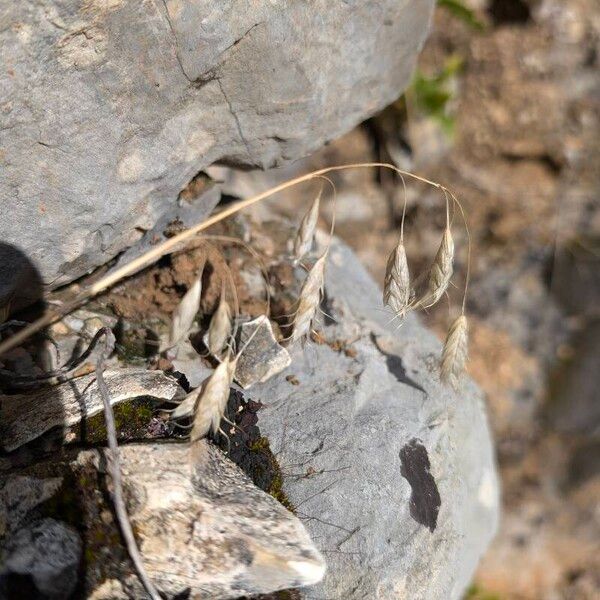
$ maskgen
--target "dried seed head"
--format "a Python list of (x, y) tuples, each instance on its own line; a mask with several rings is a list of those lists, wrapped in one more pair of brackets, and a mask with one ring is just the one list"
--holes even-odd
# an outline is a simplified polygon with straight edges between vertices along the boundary
[(169, 415), (169, 420), (175, 421), (192, 416), (195, 412), (198, 399), (202, 391), (202, 384), (189, 393), (177, 406)]
[(238, 357), (232, 358), (228, 354), (201, 386), (201, 391), (198, 397), (191, 435), (191, 439), (195, 441), (205, 437), (211, 429), (214, 434), (218, 431), (229, 397), (230, 390)]
[(310, 208), (305, 215), (302, 220), (295, 238), (293, 246), (293, 252), (295, 260), (299, 261), (311, 250), (318, 220), (320, 200), (322, 189), (313, 202)]
[(211, 319), (208, 332), (208, 344), (209, 350), (215, 357), (220, 355), (230, 336), (232, 327), (231, 320), (231, 310), (222, 292), (217, 309)]
[(457, 387), (458, 379), (464, 368), (468, 355), (468, 325), (466, 316), (463, 314), (453, 321), (449, 329), (442, 353), (441, 366), (441, 377), (442, 381), (449, 383), (455, 388)]
[(424, 297), (420, 302), (421, 308), (429, 308), (438, 302), (445, 292), (448, 286), (453, 273), (454, 244), (450, 228), (448, 225), (444, 232), (442, 240), (429, 273), (427, 289)]
[(293, 329), (291, 339), (293, 342), (306, 337), (310, 334), (311, 329), (316, 317), (317, 310), (322, 299), (324, 283), (324, 272), (327, 255), (327, 250), (315, 263), (307, 275), (302, 287), (293, 323)]
[(404, 317), (408, 309), (410, 302), (411, 293), (410, 282), (410, 277), (405, 248), (402, 239), (391, 253), (388, 259), (384, 283), (383, 302), (384, 306), (389, 306), (397, 316)]
[(201, 284), (201, 273), (186, 293), (173, 313), (169, 338), (169, 345), (173, 346), (180, 342), (189, 332), (193, 324), (194, 319), (199, 309), (202, 285)]

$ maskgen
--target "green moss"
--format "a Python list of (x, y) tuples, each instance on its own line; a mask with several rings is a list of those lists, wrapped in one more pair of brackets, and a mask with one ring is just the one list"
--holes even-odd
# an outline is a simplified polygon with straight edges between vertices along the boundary
[(254, 452), (258, 452), (264, 450), (268, 450), (270, 453), (270, 448), (269, 441), (265, 436), (261, 437), (250, 445), (250, 450)]
[[(146, 436), (148, 425), (152, 417), (155, 404), (153, 400), (141, 398), (120, 403), (114, 406), (113, 409), (118, 436), (122, 439), (138, 439)], [(78, 439), (93, 444), (106, 442), (106, 430), (104, 413), (102, 412), (85, 420), (84, 425), (78, 425), (73, 429)]]
[(250, 445), (250, 451), (263, 455), (268, 460), (269, 470), (272, 474), (270, 483), (266, 491), (290, 511), (294, 513), (294, 507), (283, 490), (283, 479), (280, 467), (274, 455), (271, 450), (268, 438), (263, 436)]
[(90, 547), (86, 547), (84, 553), (84, 558), (87, 565), (91, 564), (95, 561), (96, 557), (95, 553)]
[(270, 489), (269, 488), (268, 493), (278, 501), (291, 512), (294, 513), (295, 509), (288, 497), (283, 490), (283, 481), (279, 467), (278, 463), (277, 466), (278, 471), (272, 482)]

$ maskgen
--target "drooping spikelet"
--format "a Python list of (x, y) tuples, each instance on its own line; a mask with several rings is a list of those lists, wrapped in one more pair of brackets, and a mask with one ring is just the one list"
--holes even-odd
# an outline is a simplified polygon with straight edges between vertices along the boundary
[(403, 319), (409, 306), (411, 293), (410, 284), (410, 277), (405, 248), (401, 238), (397, 246), (391, 253), (388, 259), (384, 281), (383, 302), (384, 306), (390, 307), (396, 315)]
[(199, 309), (202, 287), (200, 274), (186, 293), (173, 313), (169, 338), (169, 346), (173, 346), (180, 342), (189, 332), (192, 326), (195, 317)]
[(425, 294), (420, 303), (421, 308), (429, 308), (438, 302), (445, 292), (448, 286), (453, 273), (454, 243), (449, 225), (447, 225), (443, 235), (442, 240), (429, 273), (427, 287)]
[(196, 407), (191, 435), (191, 440), (196, 441), (204, 437), (212, 430), (213, 434), (217, 434), (229, 397), (230, 389), (233, 379), (237, 362), (237, 357), (232, 358), (228, 353), (223, 360), (202, 384)]
[(218, 306), (211, 318), (208, 333), (208, 348), (212, 355), (219, 357), (231, 334), (232, 325), (231, 324), (231, 311), (229, 306), (222, 291)]
[(295, 261), (299, 261), (311, 250), (318, 220), (321, 190), (302, 220), (295, 238), (293, 246), (293, 253)]
[(305, 338), (310, 334), (323, 293), (324, 281), (324, 272), (327, 255), (327, 250), (315, 263), (308, 273), (302, 287), (295, 316), (293, 322), (293, 328), (291, 338), (292, 342)]
[(459, 375), (463, 372), (468, 355), (468, 325), (466, 316), (463, 314), (454, 320), (449, 329), (442, 353), (441, 364), (441, 377), (442, 381), (449, 383), (455, 388), (457, 387)]

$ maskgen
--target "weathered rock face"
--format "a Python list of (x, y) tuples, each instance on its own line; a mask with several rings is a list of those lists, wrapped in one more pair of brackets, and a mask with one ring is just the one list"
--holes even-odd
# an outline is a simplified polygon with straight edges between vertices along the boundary
[[(315, 548), (301, 522), (273, 498), (260, 490), (215, 446), (202, 440), (190, 448), (189, 444), (133, 444), (121, 447), (120, 454), (129, 513), (148, 574), (167, 597), (211, 598), (215, 600), (276, 591), (285, 588), (312, 584), (320, 580), (325, 569), (324, 559)], [(39, 597), (33, 593), (24, 596), (22, 576), (31, 578), (33, 586), (47, 598), (68, 598), (77, 581), (82, 547), (85, 552), (85, 597), (108, 600), (146, 597), (118, 540), (118, 530), (106, 503), (103, 473), (108, 456), (103, 450), (80, 452), (76, 460), (30, 467), (38, 476), (9, 476), (4, 480), (0, 477), (0, 557), (0, 598)], [(41, 514), (50, 511), (58, 514), (40, 519), (32, 510), (52, 497), (54, 501), (40, 508)], [(71, 519), (80, 533), (58, 519)], [(67, 512), (61, 510), (67, 498), (69, 503)], [(59, 476), (46, 477), (49, 470)]]
[(294, 351), (292, 366), (280, 376), (252, 388), (247, 396), (266, 405), (259, 411), (258, 426), (269, 441), (284, 475), (284, 491), (329, 565), (323, 583), (303, 592), (306, 599), (356, 600), (364, 598), (459, 599), (468, 585), (479, 560), (496, 530), (498, 515), (498, 483), (488, 427), (480, 391), (465, 376), (457, 393), (439, 383), (437, 372), (441, 344), (412, 317), (398, 329), (380, 310), (380, 291), (347, 248), (337, 243), (331, 250), (326, 273), (327, 311), (338, 321), (321, 329), (325, 343)]
[[(66, 433), (84, 417), (89, 418), (102, 411), (103, 406), (97, 386), (95, 372), (51, 387), (43, 387), (31, 393), (5, 396), (0, 393), (0, 447), (7, 451), (12, 451), (55, 427), (62, 427)], [(130, 368), (110, 370), (106, 371), (106, 381), (112, 403), (116, 404), (132, 398), (147, 397), (161, 402), (181, 399), (186, 395), (175, 380), (159, 371), (150, 371)]]
[[(279, 0), (249, 4), (245, 1), (175, 0), (140, 2), (133, 0), (50, 0), (44, 3), (6, 2), (0, 10), (0, 43), (5, 67), (0, 73), (0, 202), (7, 210), (0, 224), (0, 240), (17, 246), (38, 268), (45, 283), (56, 287), (103, 263), (134, 242), (167, 212), (177, 215), (176, 196), (198, 171), (217, 161), (242, 165), (268, 167), (299, 157), (345, 131), (398, 96), (405, 87), (428, 26), (433, 0), (349, 2)], [(0, 282), (0, 299), (11, 292), (6, 280)]]
[[(77, 584), (77, 572), (81, 557), (81, 541), (76, 531), (72, 527), (50, 518), (36, 521), (19, 530), (3, 550), (3, 563), (0, 569), (0, 597), (7, 598), (22, 597), (26, 594), (32, 594), (28, 597), (63, 598), (70, 598)], [(22, 581), (32, 581), (25, 592)], [(20, 588), (13, 583), (21, 578)]]

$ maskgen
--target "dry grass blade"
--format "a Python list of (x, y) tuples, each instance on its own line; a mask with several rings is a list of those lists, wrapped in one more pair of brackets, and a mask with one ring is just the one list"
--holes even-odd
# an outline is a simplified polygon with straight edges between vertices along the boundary
[(214, 435), (219, 431), (220, 423), (227, 404), (237, 362), (237, 357), (233, 358), (227, 355), (210, 376), (202, 384), (195, 413), (191, 435), (192, 442), (203, 438), (212, 430)]
[(322, 188), (302, 220), (294, 241), (293, 248), (294, 259), (299, 262), (304, 256), (310, 252), (313, 242), (319, 214), (320, 199), (322, 194)]
[(224, 291), (222, 290), (218, 307), (211, 319), (208, 332), (208, 343), (209, 351), (215, 356), (219, 357), (223, 349), (227, 343), (232, 333), (231, 312), (229, 305), (225, 298)]
[(152, 600), (161, 600), (161, 596), (149, 577), (144, 567), (127, 512), (123, 492), (116, 426), (108, 389), (103, 376), (104, 360), (113, 352), (115, 341), (112, 331), (108, 328), (103, 328), (98, 332), (105, 336), (105, 348), (97, 360), (96, 369), (97, 386), (103, 401), (108, 444), (110, 452), (109, 468), (113, 485), (112, 497), (118, 522), (126, 544), (129, 555), (133, 563), (141, 583)]
[(399, 242), (388, 258), (384, 282), (383, 305), (391, 308), (398, 317), (403, 318), (408, 310), (411, 296), (410, 277), (405, 248), (401, 238)]
[(0, 341), (0, 355), (17, 346), (34, 333), (44, 328), (75, 309), (123, 279), (139, 271), (162, 257), (174, 251), (202, 231), (232, 215), (277, 193), (303, 183), (323, 176), (328, 173), (351, 169), (367, 169), (379, 167), (389, 169), (399, 174), (427, 184), (444, 191), (444, 187), (437, 183), (409, 172), (404, 171), (389, 163), (373, 162), (341, 165), (323, 168), (286, 181), (250, 198), (234, 203), (203, 221), (165, 241), (85, 288), (73, 299), (65, 302), (57, 309), (48, 312), (6, 340)]
[(177, 421), (181, 419), (186, 418), (194, 414), (200, 394), (202, 391), (202, 384), (186, 395), (186, 396), (169, 415), (169, 421)]
[(432, 266), (429, 272), (427, 288), (425, 295), (420, 302), (421, 308), (429, 308), (438, 302), (445, 292), (449, 284), (453, 274), (454, 244), (450, 227), (447, 225), (443, 235), (441, 243), (436, 255)]
[(449, 383), (456, 389), (459, 377), (463, 371), (468, 357), (468, 325), (466, 316), (462, 313), (451, 325), (449, 329), (442, 353), (441, 366), (441, 377), (442, 381)]
[(201, 273), (186, 293), (173, 313), (169, 338), (169, 346), (171, 347), (177, 344), (188, 334), (192, 327), (196, 315), (199, 309), (202, 289), (202, 282), (201, 284), (202, 273)]
[(324, 279), (324, 272), (327, 255), (327, 250), (323, 255), (317, 260), (307, 275), (302, 287), (298, 303), (293, 322), (293, 328), (291, 338), (292, 342), (305, 338), (310, 334), (311, 329), (316, 317), (317, 310), (319, 306), (323, 295)]

